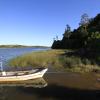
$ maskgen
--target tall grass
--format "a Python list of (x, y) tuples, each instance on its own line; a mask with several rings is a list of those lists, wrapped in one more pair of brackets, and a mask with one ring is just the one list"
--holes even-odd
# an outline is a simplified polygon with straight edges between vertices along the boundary
[(61, 54), (65, 51), (59, 50), (50, 50), (46, 51), (38, 52), (33, 52), (28, 54), (22, 55), (24, 56), (19, 56), (15, 58), (10, 60), (8, 64), (11, 66), (18, 67), (19, 66), (24, 67), (31, 66), (36, 67), (43, 66), (41, 67), (46, 67), (50, 64), (55, 64), (56, 63), (57, 65), (58, 60), (57, 62), (58, 58), (57, 60), (59, 54), (60, 55)]
[(9, 65), (15, 67), (26, 67), (30, 66), (35, 67), (44, 67), (53, 66), (53, 69), (56, 70), (62, 70), (66, 71), (64, 70), (75, 72), (89, 72), (95, 70), (93, 69), (100, 70), (100, 68), (95, 64), (96, 65), (92, 65), (90, 60), (88, 59), (81, 59), (80, 57), (72, 56), (70, 57), (65, 55), (65, 51), (67, 50), (46, 50), (48, 51), (35, 52), (31, 52), (33, 53), (26, 54), (22, 56), (18, 56), (17, 58), (12, 59), (9, 61)]

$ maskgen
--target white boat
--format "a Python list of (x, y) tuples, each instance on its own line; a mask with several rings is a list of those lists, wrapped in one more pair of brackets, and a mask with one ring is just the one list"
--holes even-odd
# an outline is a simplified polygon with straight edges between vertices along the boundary
[(16, 82), (17, 81), (22, 81), (34, 79), (43, 77), (43, 76), (46, 72), (48, 69), (46, 68), (35, 68), (37, 69), (33, 69), (28, 71), (21, 71), (9, 72), (1, 71), (0, 74), (0, 82), (8, 82), (11, 81), (9, 82), (14, 81)]
[(31, 70), (25, 71), (7, 71), (7, 72), (3, 70), (2, 61), (0, 61), (1, 72), (0, 73), (0, 83), (3, 82), (7, 82), (11, 81), (9, 82), (13, 81), (11, 82), (15, 81), (14, 82), (18, 81), (22, 81), (34, 79), (43, 77), (43, 76), (46, 72), (48, 69), (49, 68), (36, 68)]

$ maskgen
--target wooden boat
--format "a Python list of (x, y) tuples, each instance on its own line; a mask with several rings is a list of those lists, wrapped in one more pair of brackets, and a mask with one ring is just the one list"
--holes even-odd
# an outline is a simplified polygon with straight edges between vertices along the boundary
[(33, 69), (28, 71), (21, 71), (9, 72), (1, 71), (0, 74), (0, 82), (4, 82), (15, 81), (22, 81), (34, 79), (43, 77), (43, 76), (46, 72), (48, 69), (46, 68), (35, 68), (37, 69)]

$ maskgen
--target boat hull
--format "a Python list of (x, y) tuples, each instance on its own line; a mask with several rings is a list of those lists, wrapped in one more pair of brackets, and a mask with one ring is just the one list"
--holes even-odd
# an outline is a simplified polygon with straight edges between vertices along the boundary
[(16, 75), (12, 76), (0, 76), (0, 82), (14, 81), (22, 81), (34, 79), (43, 77), (43, 76), (47, 70), (47, 68), (46, 68), (42, 70), (34, 73), (23, 75), (18, 75), (14, 76)]

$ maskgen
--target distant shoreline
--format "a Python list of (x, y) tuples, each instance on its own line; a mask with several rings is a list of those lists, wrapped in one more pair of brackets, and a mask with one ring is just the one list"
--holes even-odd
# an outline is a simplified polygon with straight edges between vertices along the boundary
[(45, 46), (32, 46), (20, 45), (0, 45), (0, 48), (24, 48), (28, 47), (41, 48), (49, 48), (51, 47)]

